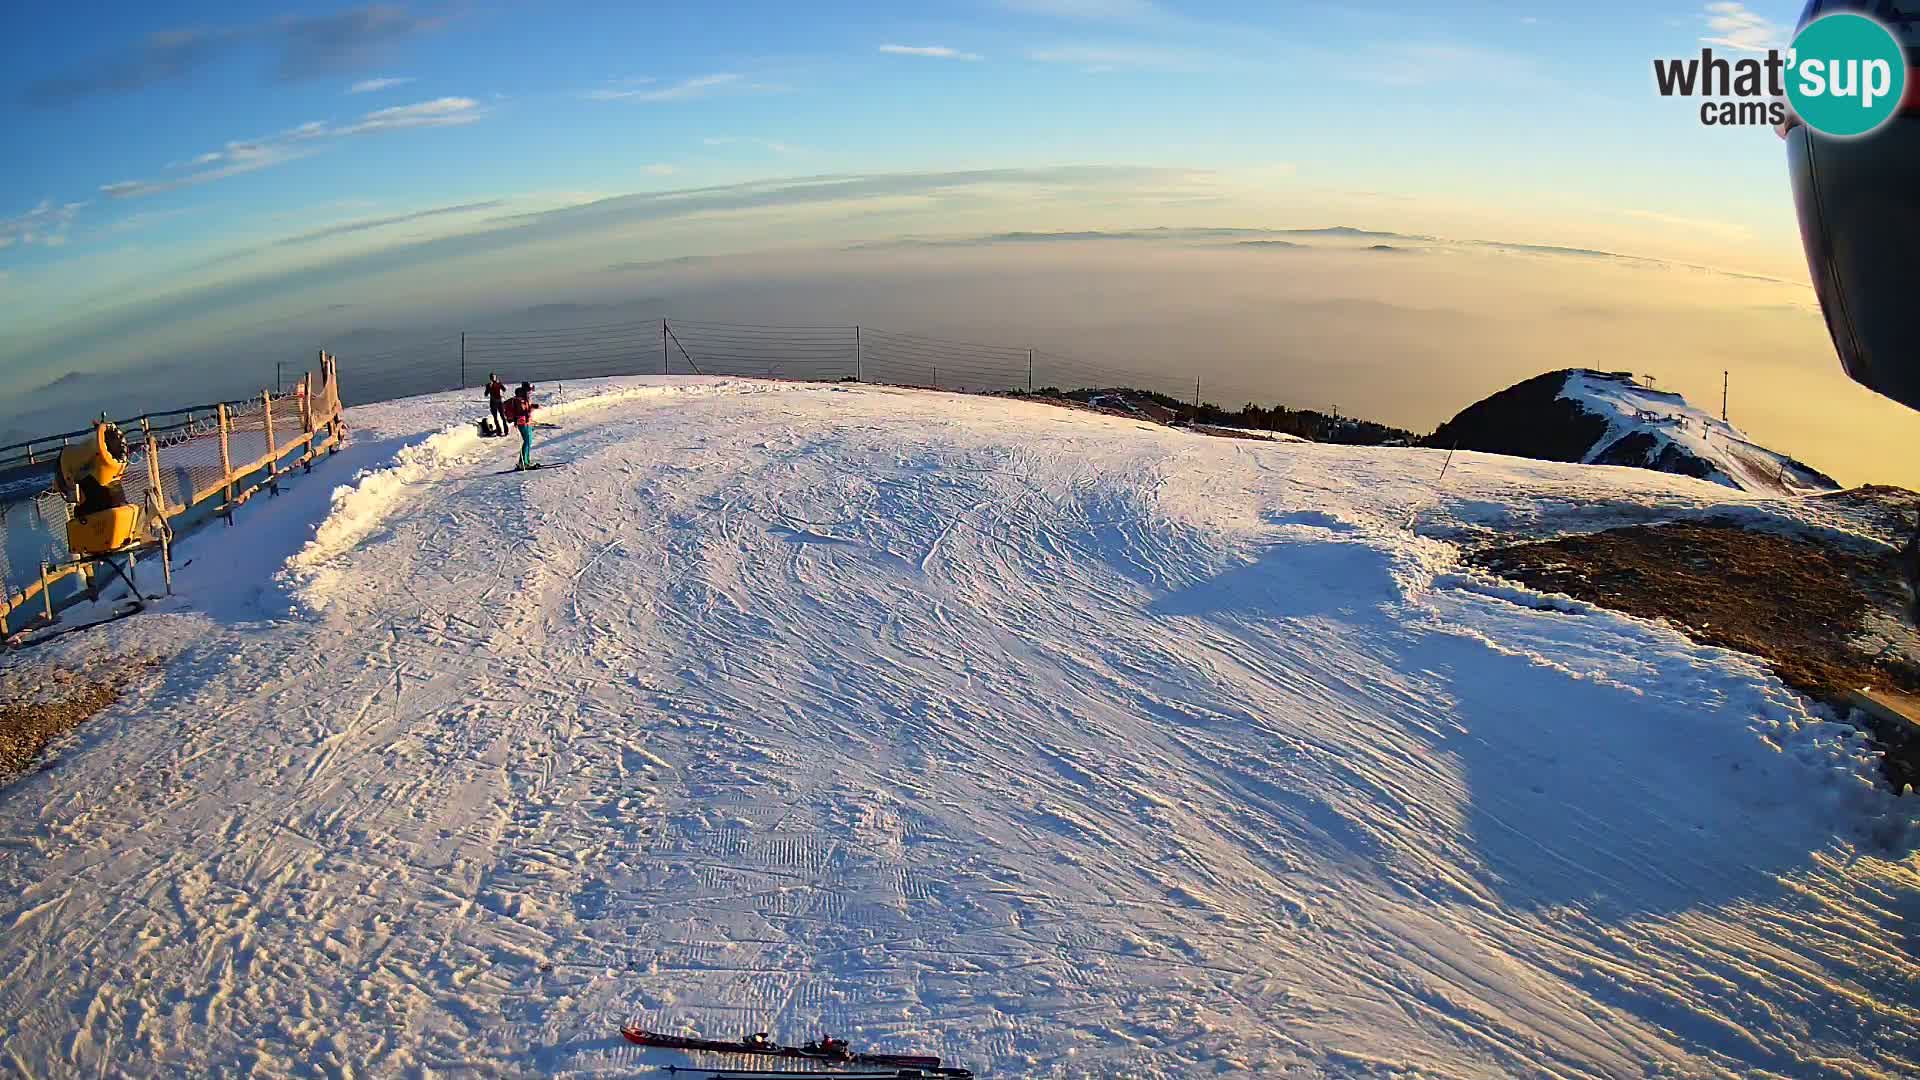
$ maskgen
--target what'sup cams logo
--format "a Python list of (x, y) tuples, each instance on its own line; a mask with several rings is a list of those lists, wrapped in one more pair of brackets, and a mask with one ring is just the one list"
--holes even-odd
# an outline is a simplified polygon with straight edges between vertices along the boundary
[(1792, 116), (1819, 133), (1840, 138), (1868, 134), (1885, 123), (1899, 110), (1910, 77), (1904, 48), (1894, 33), (1878, 20), (1858, 12), (1840, 12), (1813, 19), (1799, 31), (1789, 49), (1729, 60), (1704, 47), (1698, 58), (1653, 61), (1656, 84), (1662, 97), (1704, 98), (1699, 110), (1702, 123), (1709, 126), (1784, 126)]

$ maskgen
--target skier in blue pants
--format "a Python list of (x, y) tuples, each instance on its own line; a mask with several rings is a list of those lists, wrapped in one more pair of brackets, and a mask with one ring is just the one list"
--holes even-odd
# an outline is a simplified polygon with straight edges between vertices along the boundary
[(535, 467), (531, 457), (532, 439), (532, 413), (538, 406), (531, 400), (532, 384), (523, 382), (516, 390), (512, 399), (505, 404), (504, 411), (507, 417), (518, 429), (521, 441), (521, 452), (516, 469), (524, 471)]

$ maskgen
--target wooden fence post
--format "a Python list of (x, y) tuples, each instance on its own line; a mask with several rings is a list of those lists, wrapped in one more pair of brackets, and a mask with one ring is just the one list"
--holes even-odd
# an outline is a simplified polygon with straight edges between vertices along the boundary
[(147, 454), (149, 487), (154, 496), (164, 523), (167, 505), (163, 484), (163, 475), (158, 463), (159, 450), (152, 432), (150, 421), (143, 417), (140, 421)]
[(337, 363), (334, 357), (323, 351), (321, 355), (322, 365), (328, 388), (330, 405), (329, 420), (329, 448), (328, 452), (330, 457), (338, 451), (340, 442), (340, 417), (341, 405), (337, 383)]
[[(316, 350), (315, 370), (320, 374), (323, 386), (332, 386), (332, 373), (329, 366), (329, 357), (325, 350)], [(326, 420), (329, 437), (333, 432), (330, 413)], [(311, 398), (315, 388), (309, 383), (309, 409), (312, 409)], [(315, 418), (315, 424), (319, 423), (319, 419)], [(311, 380), (311, 372), (308, 379)], [(334, 396), (337, 397), (337, 390)]]
[(165, 594), (172, 597), (171, 563), (171, 537), (170, 524), (166, 521), (163, 502), (161, 525), (159, 537), (163, 561), (163, 575)]
[(262, 396), (264, 429), (267, 446), (269, 452), (268, 459), (269, 477), (268, 481), (270, 494), (275, 496), (279, 495), (278, 480), (278, 456), (272, 414), (272, 398), (270, 393), (263, 390)]
[(224, 513), (228, 524), (232, 525), (233, 475), (232, 477), (229, 438), (230, 423), (226, 405), (222, 403), (216, 406), (225, 497)]
[(301, 458), (303, 473), (310, 473), (312, 459), (314, 455), (314, 438), (310, 395), (311, 389), (311, 375), (303, 375), (298, 382), (298, 397), (302, 430), (306, 449)]

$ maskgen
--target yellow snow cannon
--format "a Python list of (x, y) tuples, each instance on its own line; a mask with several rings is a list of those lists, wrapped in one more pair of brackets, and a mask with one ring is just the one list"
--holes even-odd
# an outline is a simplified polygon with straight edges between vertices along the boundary
[(70, 553), (82, 557), (104, 554), (125, 547), (133, 540), (139, 521), (139, 507), (128, 505), (118, 483), (127, 469), (128, 446), (124, 435), (115, 424), (102, 420), (95, 423), (92, 440), (63, 448), (59, 460), (58, 480), (61, 494), (76, 505), (67, 532)]

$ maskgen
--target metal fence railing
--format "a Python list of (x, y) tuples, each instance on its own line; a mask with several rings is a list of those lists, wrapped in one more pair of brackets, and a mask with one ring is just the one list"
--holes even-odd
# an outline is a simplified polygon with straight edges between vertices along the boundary
[[(343, 433), (337, 373), (333, 358), (322, 352), (315, 368), (279, 394), (264, 390), (259, 397), (145, 415), (115, 422), (127, 439), (126, 471), (117, 484), (126, 504), (142, 510), (135, 537), (139, 543), (157, 543), (181, 519), (198, 511), (228, 514), (262, 488), (276, 488), (281, 473), (308, 465), (318, 454), (338, 446)], [(92, 428), (0, 448), (0, 596), (0, 638), (19, 627), (23, 610), (51, 620), (59, 608), (94, 590), (94, 561), (72, 556), (65, 531), (73, 509), (54, 487), (60, 452), (67, 445), (94, 438)]]

